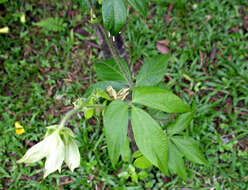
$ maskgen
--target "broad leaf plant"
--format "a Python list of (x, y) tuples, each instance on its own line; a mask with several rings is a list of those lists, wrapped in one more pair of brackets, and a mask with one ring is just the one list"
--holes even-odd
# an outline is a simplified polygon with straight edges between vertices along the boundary
[[(138, 74), (133, 76), (127, 63), (122, 58), (118, 56), (116, 49), (112, 45), (113, 40), (109, 34), (114, 35), (118, 34), (124, 27), (127, 17), (127, 3), (137, 11), (145, 18), (148, 10), (148, 2), (145, 0), (94, 0), (90, 1), (86, 0), (81, 0), (83, 10), (88, 9), (91, 16), (91, 22), (100, 25), (105, 33), (105, 39), (111, 52), (113, 58), (101, 61), (95, 64), (96, 75), (99, 81), (95, 84), (91, 85), (83, 97), (74, 102), (74, 109), (70, 111), (64, 116), (59, 124), (48, 127), (44, 140), (30, 148), (23, 157), (17, 162), (24, 163), (31, 163), (36, 162), (46, 157), (44, 177), (57, 170), (61, 170), (63, 160), (72, 171), (80, 165), (80, 154), (77, 146), (74, 140), (75, 136), (69, 128), (66, 128), (66, 123), (73, 115), (83, 111), (85, 119), (89, 119), (92, 117), (103, 117), (103, 129), (107, 146), (109, 157), (114, 168), (121, 158), (125, 161), (133, 161), (134, 166), (142, 169), (154, 166), (167, 175), (177, 174), (187, 182), (187, 175), (185, 165), (185, 160), (200, 164), (207, 164), (206, 160), (199, 148), (197, 141), (190, 137), (185, 132), (186, 128), (191, 124), (194, 114), (189, 105), (171, 91), (159, 87), (162, 80), (166, 72), (170, 54), (160, 55), (146, 58)], [(176, 114), (177, 118), (170, 125), (160, 122), (159, 123), (153, 113), (168, 114)], [(133, 133), (133, 137), (138, 149), (130, 157), (130, 137), (128, 136), (129, 124)]]

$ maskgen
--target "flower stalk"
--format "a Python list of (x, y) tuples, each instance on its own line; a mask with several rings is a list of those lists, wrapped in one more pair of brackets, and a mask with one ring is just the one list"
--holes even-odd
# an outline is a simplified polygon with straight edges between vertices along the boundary
[(80, 112), (80, 108), (77, 108), (73, 109), (66, 113), (64, 117), (62, 119), (59, 125), (59, 127), (60, 129), (64, 127), (69, 119), (75, 114), (79, 113)]

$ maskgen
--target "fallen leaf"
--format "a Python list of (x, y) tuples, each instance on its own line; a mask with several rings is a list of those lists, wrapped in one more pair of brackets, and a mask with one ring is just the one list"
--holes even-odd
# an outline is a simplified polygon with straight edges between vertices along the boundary
[(217, 53), (219, 54), (217, 55), (222, 55), (222, 51), (220, 50), (219, 49)]
[(170, 42), (170, 40), (166, 39), (165, 40), (161, 40), (157, 42), (161, 44), (167, 46), (168, 46)]
[(166, 54), (170, 52), (170, 49), (165, 45), (158, 42), (156, 42), (156, 46), (158, 51), (163, 54)]
[(239, 30), (239, 26), (238, 25), (234, 27), (232, 27), (229, 29), (229, 33), (238, 32)]
[(189, 96), (193, 96), (194, 94), (195, 93), (191, 90), (186, 88), (183, 90), (188, 93)]

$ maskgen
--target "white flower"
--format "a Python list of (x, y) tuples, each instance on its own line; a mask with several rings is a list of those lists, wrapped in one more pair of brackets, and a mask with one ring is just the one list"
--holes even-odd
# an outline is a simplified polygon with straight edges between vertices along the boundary
[(59, 130), (57, 130), (51, 135), (55, 135), (54, 136), (51, 140), (47, 146), (49, 147), (48, 149), (49, 151), (47, 156), (46, 157), (45, 167), (44, 172), (44, 178), (47, 176), (51, 173), (57, 170), (61, 171), (61, 166), (64, 160), (65, 156), (65, 146), (59, 134)]
[(38, 161), (46, 157), (46, 159), (44, 171), (44, 178), (48, 176), (51, 173), (57, 171), (55, 170), (61, 171), (61, 167), (64, 160), (71, 171), (72, 171), (80, 165), (80, 154), (77, 146), (75, 142), (74, 141), (74, 137), (73, 133), (70, 129), (66, 128), (59, 129), (57, 126), (53, 126), (49, 127), (46, 135), (44, 139), (40, 142), (29, 149), (26, 153), (21, 159), (16, 162), (21, 163), (33, 163)]
[(26, 164), (33, 163), (39, 161), (48, 155), (49, 151), (49, 146), (48, 146), (54, 137), (55, 135), (55, 133), (48, 136), (43, 140), (29, 149), (26, 153), (21, 159), (16, 162), (19, 163), (28, 163)]
[(72, 138), (68, 138), (68, 142), (66, 143), (65, 154), (65, 161), (67, 165), (70, 169), (73, 172), (75, 168), (79, 167), (80, 161), (80, 154), (78, 148), (76, 144)]

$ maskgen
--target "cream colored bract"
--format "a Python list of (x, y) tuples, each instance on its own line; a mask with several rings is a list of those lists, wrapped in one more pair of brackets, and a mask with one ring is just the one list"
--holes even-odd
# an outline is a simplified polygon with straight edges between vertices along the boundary
[(49, 127), (44, 139), (40, 142), (29, 149), (26, 153), (21, 159), (16, 162), (21, 163), (25, 163), (27, 164), (36, 162), (46, 157), (44, 172), (44, 178), (53, 172), (57, 170), (60, 172), (63, 161), (64, 161), (70, 169), (72, 171), (80, 165), (80, 154), (77, 146), (74, 140), (74, 134), (70, 129), (66, 128), (60, 128), (56, 126)]

